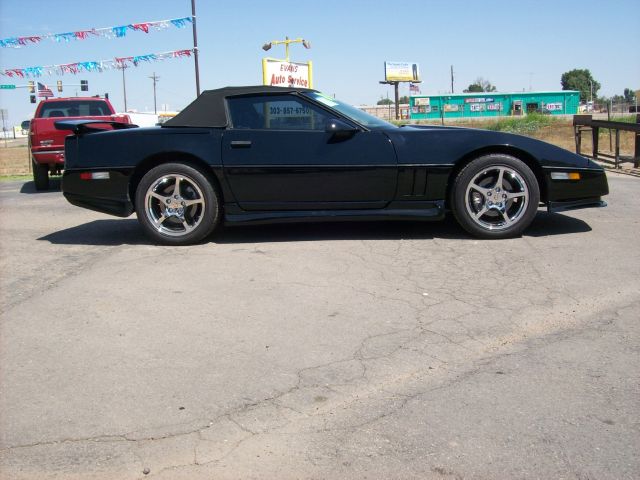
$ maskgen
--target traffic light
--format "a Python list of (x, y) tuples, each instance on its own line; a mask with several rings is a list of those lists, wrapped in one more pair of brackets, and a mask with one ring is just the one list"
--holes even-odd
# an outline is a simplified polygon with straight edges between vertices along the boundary
[(81, 80), (81, 91), (88, 91), (88, 81), (86, 80)]
[(57, 83), (57, 91), (59, 92), (63, 92), (63, 85), (61, 80), (58, 80)]
[(30, 103), (36, 103), (36, 96), (34, 95), (30, 95)]
[[(34, 81), (30, 80), (29, 82), (28, 80), (28, 85), (29, 93), (35, 93), (35, 85)], [(34, 103), (33, 101), (32, 103)]]

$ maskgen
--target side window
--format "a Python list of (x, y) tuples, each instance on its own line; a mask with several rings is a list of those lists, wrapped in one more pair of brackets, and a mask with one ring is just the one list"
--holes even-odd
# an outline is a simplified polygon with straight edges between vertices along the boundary
[(234, 97), (227, 99), (233, 129), (260, 129), (283, 130), (324, 130), (326, 122), (331, 117), (321, 109), (293, 95), (264, 95), (260, 96)]

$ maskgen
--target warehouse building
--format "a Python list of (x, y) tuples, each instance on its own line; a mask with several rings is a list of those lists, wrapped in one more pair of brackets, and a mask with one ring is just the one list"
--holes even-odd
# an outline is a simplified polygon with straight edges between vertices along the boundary
[(578, 114), (580, 95), (578, 91), (566, 90), (552, 92), (525, 92), (511, 93), (481, 92), (458, 94), (432, 95), (422, 95), (410, 97), (410, 117), (414, 120), (448, 118), (466, 118), (508, 116), (519, 116), (534, 112), (558, 115)]

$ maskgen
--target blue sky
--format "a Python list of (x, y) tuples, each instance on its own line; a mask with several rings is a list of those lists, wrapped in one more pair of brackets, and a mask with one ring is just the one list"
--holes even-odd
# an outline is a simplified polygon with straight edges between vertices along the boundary
[[(456, 93), (480, 76), (492, 82), (500, 91), (559, 90), (561, 73), (574, 68), (588, 68), (602, 85), (601, 95), (621, 94), (624, 88), (640, 89), (640, 31), (631, 24), (640, 16), (640, 4), (637, 0), (597, 1), (586, 0), (526, 1), (401, 0), (397, 1), (326, 0), (319, 2), (197, 0), (198, 32), (202, 89), (261, 83), (262, 45), (269, 40), (302, 37), (312, 42), (311, 51), (294, 44), (291, 48), (291, 60), (314, 60), (314, 87), (353, 104), (371, 104), (392, 91), (377, 82), (383, 79), (383, 61), (419, 62), (423, 79), (422, 93), (447, 92), (450, 88), (450, 66), (454, 65)], [(25, 36), (105, 27), (188, 16), (191, 12), (190, 0), (29, 0), (1, 0), (0, 5), (0, 37)], [(49, 41), (19, 49), (0, 48), (0, 69), (89, 61), (190, 48), (192, 44), (192, 29), (172, 29), (147, 34), (130, 31), (124, 39), (97, 38), (60, 44)], [(126, 71), (128, 107), (142, 111), (153, 109), (152, 73), (158, 74), (158, 105), (167, 104), (170, 110), (182, 108), (195, 97), (193, 59), (146, 63)], [(101, 73), (44, 77), (40, 80), (55, 90), (56, 80), (73, 83), (88, 79), (91, 94), (108, 92), (117, 110), (123, 110), (122, 77), (118, 70)], [(0, 107), (8, 109), (11, 123), (17, 123), (34, 113), (26, 89), (0, 92)], [(284, 47), (274, 47), (269, 56), (284, 57)], [(1, 83), (25, 84), (27, 80), (0, 78)], [(75, 88), (66, 88), (64, 96), (75, 95)], [(593, 44), (582, 43), (576, 38), (593, 39)]]

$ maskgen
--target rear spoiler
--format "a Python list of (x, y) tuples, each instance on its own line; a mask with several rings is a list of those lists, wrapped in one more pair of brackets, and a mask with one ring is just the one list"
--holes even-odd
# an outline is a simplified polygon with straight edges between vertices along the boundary
[(81, 135), (95, 132), (106, 131), (102, 128), (94, 128), (90, 125), (103, 124), (111, 125), (113, 130), (134, 128), (138, 128), (138, 125), (125, 123), (116, 121), (91, 119), (85, 120), (69, 120), (55, 121), (54, 124), (55, 128), (59, 130), (71, 130), (76, 135)]

